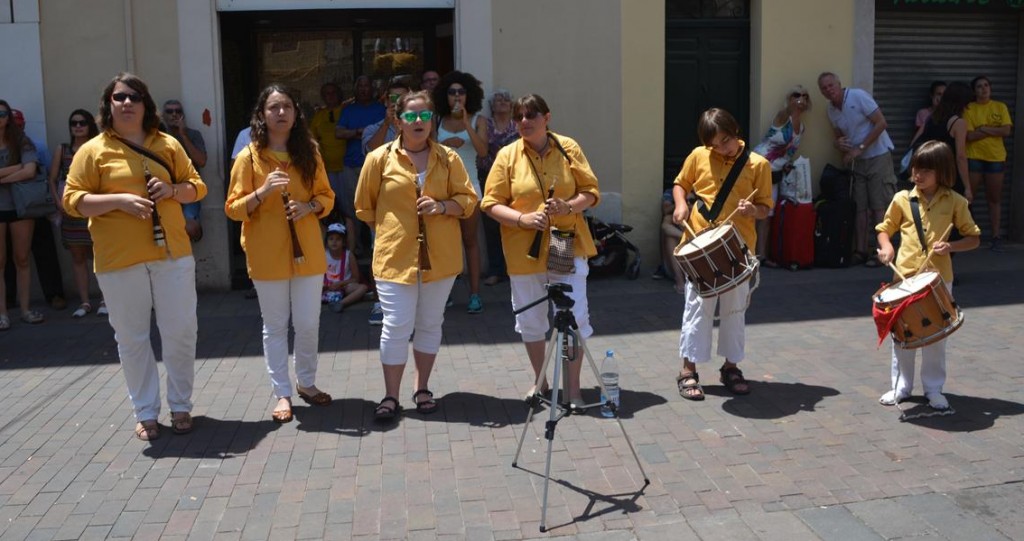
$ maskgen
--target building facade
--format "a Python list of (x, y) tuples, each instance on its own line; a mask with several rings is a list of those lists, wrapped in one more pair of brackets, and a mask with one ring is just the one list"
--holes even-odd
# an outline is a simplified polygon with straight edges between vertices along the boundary
[[(300, 87), (310, 108), (320, 100), (315, 91), (326, 80), (338, 81), (349, 96), (353, 76), (375, 70), (378, 75), (396, 75), (400, 52), (415, 56), (400, 69), (459, 69), (476, 75), (487, 91), (502, 87), (517, 95), (534, 92), (546, 97), (552, 109), (551, 129), (578, 139), (609, 198), (603, 215), (635, 227), (629, 237), (640, 246), (648, 269), (658, 260), (659, 195), (695, 142), (695, 113), (710, 105), (732, 109), (756, 144), (794, 83), (810, 89), (813, 103), (800, 153), (810, 158), (815, 175), (827, 162), (839, 163), (816, 78), (821, 71), (835, 71), (846, 85), (872, 90), (888, 120), (900, 154), (909, 142), (908, 129), (932, 79), (968, 79), (984, 73), (993, 79), (994, 96), (1016, 113), (1021, 17), (1017, 0), (967, 0), (956, 2), (909, 0), (364, 0), (91, 0), (15, 0), (0, 4), (0, 47), (17, 53), (0, 57), (0, 97), (26, 113), (29, 134), (53, 147), (67, 139), (66, 115), (78, 106), (95, 110), (102, 86), (118, 71), (132, 71), (147, 81), (156, 100), (181, 99), (190, 125), (206, 139), (210, 159), (200, 173), (211, 189), (203, 205), (204, 239), (195, 245), (199, 286), (210, 290), (237, 286), (240, 256), (232, 227), (222, 213), (231, 146), (262, 84), (277, 79)], [(1024, 216), (1017, 188), (1021, 181), (1012, 162), (1017, 141), (1012, 137), (1005, 195), (1007, 234), (1017, 240), (1024, 232)], [(945, 43), (962, 43), (953, 53)]]

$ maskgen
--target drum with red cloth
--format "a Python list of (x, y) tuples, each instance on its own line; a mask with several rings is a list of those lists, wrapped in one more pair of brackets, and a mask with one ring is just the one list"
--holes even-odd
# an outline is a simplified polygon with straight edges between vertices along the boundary
[(734, 288), (751, 277), (758, 264), (734, 226), (728, 222), (719, 226), (702, 231), (691, 240), (678, 246), (674, 251), (674, 257), (684, 273), (697, 289), (699, 296), (710, 297), (719, 295)]
[(883, 286), (873, 296), (873, 314), (879, 336), (879, 345), (887, 335), (891, 333), (894, 343), (905, 349), (915, 349), (931, 344), (950, 335), (962, 325), (964, 318), (938, 272), (926, 271), (890, 285)]

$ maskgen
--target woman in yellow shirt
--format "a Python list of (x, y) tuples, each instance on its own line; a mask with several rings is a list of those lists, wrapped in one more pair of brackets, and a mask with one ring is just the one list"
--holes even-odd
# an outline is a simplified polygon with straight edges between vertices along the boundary
[(280, 85), (271, 85), (261, 92), (251, 118), (252, 142), (238, 154), (233, 165), (225, 209), (227, 217), (242, 222), (241, 246), (246, 253), (247, 269), (257, 291), (263, 322), (263, 344), (266, 363), (277, 402), (272, 412), (274, 422), (285, 423), (292, 421), (292, 387), (288, 367), (288, 326), (290, 317), (294, 330), (294, 360), (298, 394), (305, 402), (320, 406), (330, 405), (332, 397), (315, 386), (318, 355), (318, 342), (322, 277), (326, 269), (326, 258), (318, 220), (332, 210), (335, 195), (331, 189), (322, 159), (292, 91)]
[(964, 117), (968, 122), (967, 143), (967, 153), (970, 182), (970, 194), (977, 196), (983, 181), (993, 234), (991, 250), (1000, 250), (1001, 203), (1002, 185), (1005, 174), (1006, 149), (1004, 139), (1010, 136), (1012, 131), (1012, 119), (1005, 103), (991, 99), (991, 83), (987, 77), (980, 76), (972, 80), (971, 86), (975, 93), (975, 101), (969, 104), (964, 112)]
[[(566, 295), (575, 302), (572, 310), (580, 337), (586, 339), (592, 336), (586, 292), (586, 279), (590, 269), (586, 258), (596, 256), (596, 249), (582, 211), (598, 204), (600, 197), (597, 179), (580, 147), (573, 139), (547, 131), (551, 113), (543, 98), (531, 93), (515, 101), (512, 117), (522, 138), (499, 150), (487, 179), (481, 209), (501, 224), (502, 243), (511, 285), (512, 306), (515, 310), (547, 295), (543, 285), (550, 282), (569, 284), (573, 290)], [(521, 334), (529, 358), (538, 379), (544, 360), (546, 334), (550, 327), (545, 303), (516, 315), (516, 331)], [(551, 227), (575, 233), (573, 244), (573, 273), (548, 271), (548, 242)], [(569, 363), (569, 380), (566, 392), (575, 410), (583, 404), (580, 389), (580, 373), (583, 362)], [(528, 253), (538, 230), (544, 234), (539, 257), (530, 259)], [(547, 392), (543, 389), (530, 389), (528, 399), (537, 391)]]
[(136, 419), (136, 436), (144, 441), (159, 438), (160, 388), (157, 366), (150, 339), (150, 313), (154, 310), (162, 344), (162, 359), (167, 375), (167, 389), (172, 431), (183, 434), (192, 430), (192, 394), (197, 333), (195, 267), (181, 206), (203, 198), (207, 190), (182, 146), (171, 136), (160, 132), (156, 106), (145, 83), (133, 74), (120, 73), (105, 87), (99, 106), (101, 134), (84, 143), (75, 154), (68, 173), (62, 201), (64, 209), (70, 216), (88, 218), (93, 244), (95, 274), (107, 306)]
[[(428, 92), (404, 94), (397, 103), (400, 133), (397, 139), (372, 151), (366, 158), (355, 193), (356, 216), (376, 233), (372, 269), (384, 317), (380, 345), (386, 395), (375, 409), (376, 421), (392, 421), (402, 412), (398, 397), (407, 358), (409, 338), (413, 335), (413, 356), (416, 366), (416, 390), (412, 398), (418, 412), (425, 414), (434, 413), (439, 407), (427, 385), (441, 340), (445, 304), (457, 274), (462, 270), (463, 255), (459, 220), (472, 216), (478, 201), (463, 163), (456, 152), (431, 140), (433, 105)], [(426, 242), (426, 254), (421, 251), (421, 242)]]

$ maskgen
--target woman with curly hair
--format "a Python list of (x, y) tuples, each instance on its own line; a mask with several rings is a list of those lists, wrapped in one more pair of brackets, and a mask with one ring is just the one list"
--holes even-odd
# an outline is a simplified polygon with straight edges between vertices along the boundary
[(197, 332), (195, 263), (181, 205), (201, 199), (208, 191), (182, 146), (170, 135), (160, 132), (155, 103), (145, 83), (134, 74), (122, 73), (113, 78), (102, 93), (99, 109), (102, 133), (82, 144), (72, 159), (62, 200), (65, 212), (72, 217), (88, 218), (93, 247), (95, 273), (109, 310), (109, 322), (115, 333), (119, 357), (137, 422), (135, 436), (147, 441), (159, 438), (160, 382), (150, 331), (151, 312), (155, 312), (167, 382), (167, 397), (173, 433), (188, 433), (193, 427), (191, 412)]
[[(35, 221), (31, 218), (20, 219), (16, 212), (10, 184), (35, 179), (38, 164), (35, 146), (14, 120), (11, 106), (5, 101), (0, 99), (0, 270), (6, 263), (6, 246), (7, 230), (10, 229), (13, 248), (19, 306), (21, 310), (21, 320), (31, 324), (40, 323), (45, 319), (41, 313), (30, 309), (29, 300), (30, 269), (29, 258)], [(5, 279), (0, 275), (0, 331), (9, 329), (11, 324), (7, 311)]]
[[(93, 242), (88, 229), (88, 219), (74, 217), (62, 212), (60, 227), (63, 246), (69, 250), (72, 258), (74, 279), (80, 299), (80, 304), (71, 317), (82, 318), (93, 310), (89, 297), (88, 259), (91, 255)], [(66, 178), (75, 153), (86, 142), (99, 134), (98, 127), (92, 114), (83, 109), (76, 109), (69, 115), (69, 142), (60, 145), (50, 165), (49, 178), (50, 188), (55, 201), (60, 201), (66, 185)], [(101, 300), (98, 315), (105, 315), (108, 309)]]
[(257, 292), (263, 321), (263, 340), (264, 354), (277, 403), (272, 411), (272, 419), (280, 424), (292, 421), (292, 387), (288, 367), (288, 339), (289, 317), (294, 328), (294, 359), (298, 396), (311, 405), (328, 406), (332, 397), (316, 387), (321, 286), (327, 263), (318, 220), (331, 212), (335, 200), (321, 156), (293, 91), (274, 83), (261, 92), (251, 118), (252, 142), (239, 153), (232, 168), (225, 212), (230, 219), (242, 222), (241, 245), (246, 254), (248, 272)]
[[(454, 149), (464, 164), (474, 164), (479, 156), (488, 156), (488, 128), (486, 119), (478, 114), (482, 108), (483, 90), (478, 80), (470, 74), (454, 70), (443, 77), (438, 85), (434, 88), (432, 97), (438, 118), (437, 140), (444, 145)], [(470, 291), (468, 313), (477, 314), (483, 311), (483, 305), (479, 295), (481, 267), (481, 258), (478, 240), (478, 230), (480, 222), (480, 211), (476, 209), (471, 217), (460, 221), (462, 240), (466, 254)], [(482, 191), (475, 167), (467, 167), (470, 180), (478, 197), (482, 197)]]

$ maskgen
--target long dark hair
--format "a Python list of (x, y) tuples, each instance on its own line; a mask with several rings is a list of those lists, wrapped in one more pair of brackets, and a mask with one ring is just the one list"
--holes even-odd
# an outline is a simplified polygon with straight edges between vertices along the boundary
[(940, 126), (945, 126), (949, 119), (955, 116), (961, 115), (968, 104), (973, 100), (974, 96), (973, 90), (964, 82), (956, 81), (949, 83), (940, 100), (931, 116), (931, 121)]
[(145, 82), (135, 75), (127, 72), (121, 72), (114, 77), (105, 88), (101, 96), (99, 107), (100, 125), (104, 131), (113, 131), (113, 124), (111, 100), (117, 83), (122, 83), (140, 94), (144, 106), (143, 127), (144, 131), (150, 132), (158, 129), (160, 121), (157, 111), (157, 107), (151, 95)]
[(268, 134), (265, 122), (263, 118), (263, 111), (270, 95), (276, 92), (287, 96), (292, 103), (295, 113), (295, 121), (289, 135), (286, 145), (287, 151), (294, 165), (301, 173), (301, 181), (307, 189), (311, 188), (316, 174), (317, 165), (318, 147), (307, 125), (305, 117), (296, 97), (297, 93), (293, 90), (280, 84), (275, 83), (265, 88), (261, 93), (253, 110), (250, 123), (251, 129), (251, 138), (258, 152), (268, 147)]
[(71, 120), (77, 115), (84, 117), (87, 124), (87, 139), (91, 139), (100, 133), (94, 117), (91, 113), (83, 109), (75, 109), (69, 116), (69, 139), (70, 141), (69, 146), (74, 143), (74, 135), (70, 125)]
[(7, 111), (8, 115), (7, 125), (2, 135), (5, 144), (8, 150), (8, 156), (6, 165), (13, 165), (20, 164), (23, 149), (34, 151), (35, 147), (31, 140), (26, 136), (23, 130), (17, 123), (14, 118), (13, 110), (6, 100), (0, 100), (0, 105)]
[(442, 118), (451, 114), (447, 93), (450, 86), (454, 84), (460, 84), (466, 91), (466, 97), (465, 106), (467, 114), (474, 115), (482, 109), (484, 93), (480, 82), (471, 74), (458, 71), (452, 71), (444, 76), (432, 92), (432, 97), (437, 115)]

